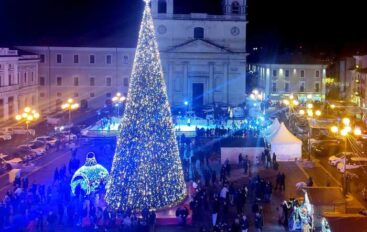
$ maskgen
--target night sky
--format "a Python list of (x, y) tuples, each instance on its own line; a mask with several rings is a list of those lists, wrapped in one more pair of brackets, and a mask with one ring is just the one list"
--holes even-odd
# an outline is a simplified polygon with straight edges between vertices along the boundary
[[(141, 0), (0, 0), (0, 45), (19, 45), (100, 46), (126, 46), (131, 47), (135, 46), (143, 4)], [(332, 0), (248, 0), (248, 50), (255, 46), (260, 47), (267, 51), (274, 52), (291, 51), (301, 47), (304, 51), (316, 53), (321, 52), (341, 54), (354, 53), (358, 51), (364, 52), (367, 47), (367, 31), (364, 24), (366, 21), (361, 3), (351, 0), (343, 2)], [(175, 7), (177, 13), (187, 13), (191, 11), (196, 12), (207, 12), (213, 14), (221, 12), (221, 0), (176, 0)]]

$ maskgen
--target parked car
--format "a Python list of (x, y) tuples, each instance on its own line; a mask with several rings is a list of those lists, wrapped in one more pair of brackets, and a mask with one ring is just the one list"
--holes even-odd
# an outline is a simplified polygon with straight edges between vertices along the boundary
[(12, 138), (11, 134), (10, 134), (0, 131), (0, 141), (7, 141), (12, 139)]
[(8, 156), (6, 155), (5, 155), (1, 153), (0, 154), (0, 175), (1, 175), (11, 170), (12, 168), (10, 164), (7, 164), (5, 160), (3, 159)]
[(344, 173), (346, 169), (347, 170), (350, 170), (359, 168), (365, 166), (367, 166), (367, 157), (350, 157), (352, 158), (347, 158), (346, 163), (344, 166), (344, 162), (338, 162), (337, 164), (337, 168), (339, 172)]
[(52, 147), (55, 146), (58, 140), (56, 137), (46, 136), (39, 136), (41, 137), (37, 137), (34, 141), (40, 141), (47, 144), (48, 145)]
[(14, 157), (19, 157), (26, 161), (30, 161), (37, 157), (37, 153), (34, 151), (28, 146), (22, 146), (18, 148), (13, 154)]
[(47, 122), (48, 124), (56, 126), (57, 125), (61, 125), (63, 123), (64, 119), (64, 114), (62, 113), (58, 113), (56, 114), (47, 116)]
[(312, 146), (312, 152), (317, 155), (324, 156), (328, 156), (332, 154), (337, 154), (341, 152), (342, 147), (340, 142), (338, 141), (326, 141), (328, 142), (321, 141), (323, 142), (314, 143)]
[(5, 155), (0, 155), (0, 160), (5, 166), (7, 171), (9, 171), (13, 169), (20, 169), (23, 171), (29, 172), (30, 171), (34, 168), (34, 164), (26, 161), (18, 157), (9, 156)]
[(45, 154), (47, 150), (47, 145), (44, 143), (40, 141), (33, 141), (29, 143), (24, 145), (19, 146), (18, 149), (26, 149), (25, 147), (31, 148), (29, 149), (34, 152), (35, 152), (37, 156), (41, 156)]
[(6, 127), (8, 128), (4, 128), (3, 130), (12, 135), (28, 135), (35, 136), (35, 130), (31, 129), (27, 129), (22, 127)]
[(356, 156), (356, 154), (352, 152), (342, 152), (336, 155), (330, 156), (328, 160), (329, 164), (333, 166), (337, 166), (337, 164), (343, 160), (343, 158), (347, 156), (347, 157), (352, 156)]
[(75, 134), (67, 132), (68, 131), (63, 131), (65, 132), (60, 132), (55, 135), (59, 140), (59, 141), (64, 142), (74, 141), (77, 140), (77, 136)]

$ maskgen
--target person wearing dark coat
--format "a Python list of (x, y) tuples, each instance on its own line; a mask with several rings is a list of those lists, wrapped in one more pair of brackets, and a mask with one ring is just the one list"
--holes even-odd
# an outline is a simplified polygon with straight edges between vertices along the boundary
[(240, 221), (241, 232), (247, 232), (249, 228), (249, 223), (246, 215), (244, 214), (243, 214)]
[(262, 231), (263, 223), (263, 219), (261, 214), (259, 213), (261, 212), (257, 212), (255, 215), (255, 227), (257, 232), (261, 232)]

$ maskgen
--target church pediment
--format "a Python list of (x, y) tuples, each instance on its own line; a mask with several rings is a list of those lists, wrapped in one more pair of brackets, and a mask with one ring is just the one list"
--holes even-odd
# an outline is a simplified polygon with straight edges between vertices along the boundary
[(180, 44), (171, 48), (167, 49), (166, 52), (188, 53), (231, 53), (233, 52), (226, 48), (209, 41), (200, 39), (194, 39), (196, 40), (191, 40), (182, 44)]

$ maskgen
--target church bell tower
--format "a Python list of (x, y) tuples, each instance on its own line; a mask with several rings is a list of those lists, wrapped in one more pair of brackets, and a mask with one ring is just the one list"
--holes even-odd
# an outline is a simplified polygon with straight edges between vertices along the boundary
[(161, 14), (165, 14), (172, 15), (174, 12), (174, 0), (151, 0), (151, 4), (152, 12), (153, 15)]
[(226, 15), (245, 15), (246, 13), (246, 0), (223, 0), (223, 13)]

